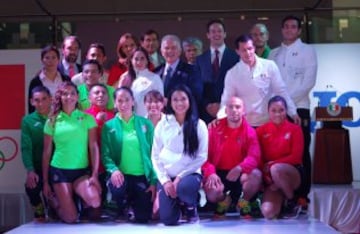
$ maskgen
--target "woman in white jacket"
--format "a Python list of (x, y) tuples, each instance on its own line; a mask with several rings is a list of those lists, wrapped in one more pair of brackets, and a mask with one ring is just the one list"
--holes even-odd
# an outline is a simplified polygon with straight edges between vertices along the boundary
[(144, 48), (138, 47), (132, 54), (129, 58), (128, 65), (128, 71), (121, 75), (119, 82), (119, 87), (125, 86), (131, 89), (134, 95), (135, 99), (135, 103), (134, 110), (136, 114), (144, 117), (148, 113), (144, 104), (144, 98), (147, 93), (151, 90), (158, 90), (163, 96), (164, 92), (163, 82), (158, 75), (150, 71), (150, 67), (151, 65), (148, 54)]
[(197, 211), (198, 195), (198, 191), (200, 187), (202, 178), (201, 173), (201, 166), (207, 160), (208, 142), (208, 133), (206, 125), (202, 120), (198, 118), (196, 103), (189, 88), (184, 85), (180, 85), (170, 92), (166, 109), (167, 115), (156, 125), (152, 153), (152, 162), (158, 178), (159, 205), (160, 221), (166, 225), (174, 225), (178, 224), (181, 214), (180, 206), (183, 205), (188, 222), (193, 223), (199, 220)]

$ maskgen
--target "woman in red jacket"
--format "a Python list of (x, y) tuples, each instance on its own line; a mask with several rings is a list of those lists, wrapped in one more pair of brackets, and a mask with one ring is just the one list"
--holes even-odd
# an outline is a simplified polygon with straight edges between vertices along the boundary
[(294, 197), (294, 192), (301, 184), (302, 165), (303, 137), (301, 127), (288, 121), (286, 116), (287, 110), (287, 105), (285, 99), (280, 96), (275, 96), (270, 99), (268, 104), (269, 122), (256, 129), (262, 152), (262, 160), (264, 164), (263, 169), (263, 174), (265, 185), (265, 190), (261, 209), (265, 218), (270, 219), (277, 217), (280, 213), (284, 199), (291, 201)]
[(138, 41), (132, 34), (128, 33), (124, 33), (120, 38), (118, 42), (116, 50), (117, 50), (118, 60), (110, 69), (109, 72), (108, 82), (107, 84), (116, 88), (117, 88), (120, 76), (128, 70), (128, 59), (130, 56), (139, 45)]

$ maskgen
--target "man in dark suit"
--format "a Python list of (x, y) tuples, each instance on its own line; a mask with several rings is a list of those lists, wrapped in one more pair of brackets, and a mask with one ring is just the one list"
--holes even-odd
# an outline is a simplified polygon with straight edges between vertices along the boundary
[(141, 48), (142, 46), (148, 53), (150, 58), (150, 62), (151, 62), (154, 68), (156, 68), (160, 65), (166, 61), (164, 59), (158, 51), (159, 49), (159, 34), (154, 30), (151, 29), (147, 31), (140, 37), (141, 44)]
[(81, 45), (80, 41), (77, 36), (68, 36), (64, 38), (62, 46), (62, 59), (58, 66), (58, 70), (63, 74), (68, 76), (71, 78), (76, 74), (80, 73), (82, 71), (82, 67), (81, 64), (77, 64), (76, 61), (77, 61)]
[(201, 78), (203, 85), (203, 90), (202, 105), (200, 108), (200, 117), (207, 123), (216, 118), (216, 115), (220, 107), (221, 97), (224, 87), (224, 79), (226, 72), (238, 62), (239, 58), (235, 51), (227, 47), (224, 41), (226, 37), (226, 33), (224, 24), (220, 19), (215, 19), (208, 22), (207, 27), (207, 37), (210, 42), (210, 48), (198, 57), (197, 58), (196, 64), (201, 74)]
[(185, 84), (191, 89), (192, 93), (196, 100), (198, 106), (199, 108), (202, 96), (202, 92), (203, 86), (200, 78), (200, 74), (198, 70), (195, 66), (188, 64), (180, 60), (181, 52), (181, 42), (179, 38), (175, 35), (167, 35), (162, 38), (161, 45), (161, 53), (165, 60), (165, 64), (160, 65), (155, 71), (162, 79), (164, 83), (164, 93), (165, 97), (168, 97), (169, 92), (176, 86), (180, 84)]

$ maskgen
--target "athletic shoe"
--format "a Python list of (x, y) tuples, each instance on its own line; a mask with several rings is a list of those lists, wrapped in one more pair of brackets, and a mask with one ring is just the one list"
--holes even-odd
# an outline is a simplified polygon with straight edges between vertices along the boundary
[(225, 215), (228, 210), (230, 206), (232, 201), (231, 202), (231, 197), (228, 195), (227, 194), (224, 200), (217, 203), (214, 215), (214, 219), (224, 219), (225, 217)]
[(297, 204), (301, 207), (301, 211), (300, 214), (303, 215), (307, 215), (308, 205), (308, 200), (306, 198), (300, 197), (299, 197), (297, 201)]
[(37, 222), (44, 222), (46, 221), (45, 210), (44, 205), (42, 203), (38, 204), (39, 205), (33, 207), (34, 215), (34, 221)]
[(251, 215), (251, 207), (250, 202), (246, 200), (241, 197), (238, 202), (237, 205), (239, 209), (240, 213), (240, 216), (246, 219), (248, 219), (252, 218)]
[(199, 221), (199, 216), (197, 211), (197, 207), (195, 206), (191, 207), (187, 207), (186, 210), (186, 215), (188, 223), (195, 223)]
[(297, 200), (293, 199), (288, 199), (290, 200), (285, 200), (285, 203), (283, 207), (282, 217), (285, 219), (294, 219), (298, 218), (301, 212), (301, 207), (297, 202)]
[(241, 197), (238, 202), (238, 207), (240, 212), (240, 216), (243, 218), (247, 219), (256, 218), (260, 218), (262, 217), (261, 208), (260, 210), (261, 204), (261, 203), (260, 199), (256, 196), (249, 201), (246, 200)]

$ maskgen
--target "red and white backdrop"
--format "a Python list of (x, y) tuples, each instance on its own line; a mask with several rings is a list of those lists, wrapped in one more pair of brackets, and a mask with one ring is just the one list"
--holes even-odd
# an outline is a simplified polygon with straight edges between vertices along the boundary
[[(26, 113), (27, 87), (31, 79), (41, 66), (40, 59), (40, 50), (36, 49), (32, 50), (0, 50), (0, 147), (0, 193), (22, 193), (25, 175), (25, 171), (22, 164), (20, 150), (20, 124), (22, 116)], [(341, 104), (348, 104), (354, 107), (354, 120), (343, 125), (350, 130), (350, 135), (354, 180), (360, 181), (360, 146), (356, 139), (360, 139), (360, 74), (360, 59), (359, 54), (360, 48), (360, 44), (320, 44), (314, 45), (317, 51), (319, 65), (317, 83), (310, 95), (312, 104), (312, 110), (317, 104), (326, 105), (332, 101), (337, 101)], [(313, 124), (315, 128), (319, 125), (314, 122)]]
[(26, 111), (27, 89), (28, 83), (41, 66), (39, 49), (32, 49), (30, 50), (0, 50), (0, 117), (0, 189), (1, 193), (15, 193), (24, 191), (23, 187), (25, 175), (25, 171), (22, 163), (20, 149), (20, 128), (21, 120)]

